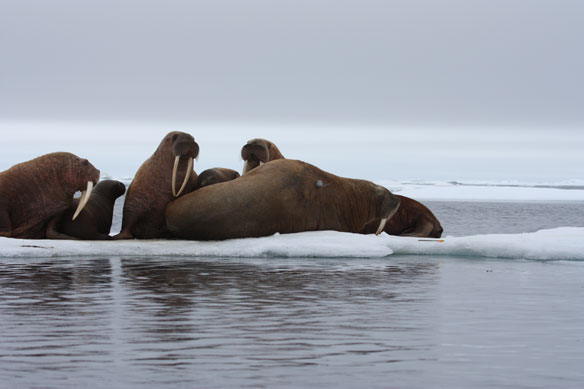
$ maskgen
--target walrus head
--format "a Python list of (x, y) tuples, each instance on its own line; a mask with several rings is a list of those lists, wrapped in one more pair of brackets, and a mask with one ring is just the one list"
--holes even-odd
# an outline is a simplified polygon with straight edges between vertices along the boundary
[(376, 185), (376, 218), (380, 218), (380, 223), (378, 229), (377, 227), (376, 235), (378, 235), (384, 230), (386, 222), (396, 213), (399, 207), (400, 203), (400, 199), (392, 194), (390, 191), (383, 187)]
[(94, 189), (94, 193), (100, 194), (108, 198), (112, 199), (116, 199), (121, 196), (125, 193), (126, 189), (125, 185), (121, 182), (114, 180), (101, 180), (98, 184)]
[(270, 161), (278, 159), (283, 159), (284, 157), (276, 146), (276, 145), (269, 141), (261, 138), (257, 138), (248, 141), (247, 144), (242, 147), (241, 152), (241, 156), (244, 161), (244, 165), (242, 175), (261, 165)]
[(193, 190), (196, 190), (206, 186), (214, 185), (215, 184), (233, 180), (241, 176), (237, 171), (231, 169), (223, 168), (212, 168), (201, 172), (198, 177)]
[[(189, 180), (193, 169), (194, 159), (198, 158), (199, 152), (199, 147), (192, 136), (189, 134), (181, 132), (171, 132), (166, 137), (167, 142), (171, 143), (172, 154), (174, 157), (174, 165), (172, 173), (172, 192), (174, 197), (178, 197), (184, 190)], [(177, 193), (176, 188), (176, 179), (179, 163), (181, 159), (188, 159), (187, 171), (183, 183)]]

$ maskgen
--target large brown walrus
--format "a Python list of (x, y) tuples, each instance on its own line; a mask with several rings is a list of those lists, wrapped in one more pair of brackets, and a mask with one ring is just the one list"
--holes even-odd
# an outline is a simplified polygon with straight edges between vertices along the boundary
[[(392, 235), (404, 236), (421, 237), (440, 238), (442, 234), (443, 229), (439, 221), (433, 213), (423, 204), (413, 199), (400, 195), (396, 195), (400, 200), (400, 207), (394, 216), (387, 221), (384, 230), (387, 234)], [(360, 232), (364, 234), (370, 234), (376, 231), (376, 227), (380, 221), (372, 221)]]
[[(198, 175), (193, 170), (193, 160), (199, 156), (199, 146), (191, 135), (183, 132), (170, 132), (163, 139), (154, 154), (141, 165), (129, 187), (125, 198), (121, 232), (113, 239), (151, 239), (168, 237), (164, 215), (165, 209), (170, 202), (184, 193), (192, 191)], [(177, 191), (177, 182), (182, 184)]]
[(193, 190), (196, 190), (206, 186), (228, 181), (238, 178), (241, 175), (236, 171), (231, 169), (223, 168), (212, 168), (204, 171), (199, 174), (196, 182), (194, 186)]
[(75, 199), (71, 207), (63, 213), (54, 217), (47, 225), (46, 236), (49, 239), (70, 239), (101, 240), (112, 239), (109, 235), (112, 223), (114, 204), (117, 198), (121, 196), (125, 193), (126, 189), (124, 184), (118, 181), (112, 180), (103, 180), (98, 183), (92, 192), (86, 205), (83, 210), (75, 220), (71, 220), (80, 199)]
[(166, 209), (167, 228), (175, 236), (183, 239), (210, 240), (266, 236), (276, 233), (288, 233), (319, 230), (332, 230), (348, 232), (360, 232), (371, 220), (381, 220), (377, 233), (382, 231), (386, 220), (395, 213), (400, 201), (385, 188), (364, 180), (344, 178), (328, 173), (312, 165), (296, 160), (279, 159), (261, 166), (237, 179), (201, 188), (174, 201)]
[(0, 236), (31, 239), (45, 239), (45, 230), (47, 222), (54, 216), (60, 214), (71, 206), (75, 192), (83, 191), (82, 197), (74, 217), (77, 217), (87, 202), (94, 184), (98, 182), (100, 173), (87, 159), (80, 158), (73, 154), (64, 152), (57, 152), (38, 157), (32, 160), (18, 164), (5, 171), (0, 173)]
[(273, 160), (284, 159), (284, 157), (279, 150), (276, 145), (265, 139), (257, 138), (248, 141), (247, 144), (242, 147), (241, 152), (241, 156), (244, 161), (242, 175), (244, 175), (255, 168)]
[[(413, 199), (404, 196), (396, 195), (401, 200), (401, 204), (395, 216), (386, 223), (385, 232), (390, 235), (425, 237), (439, 238), (442, 235), (443, 229), (439, 221), (433, 213), (425, 206), (421, 203)], [(244, 165), (244, 172), (249, 171), (262, 164), (272, 160), (283, 159), (284, 157), (276, 146), (270, 141), (263, 139), (253, 139), (243, 146), (242, 151), (242, 157), (246, 162)], [(359, 233), (368, 234), (375, 232), (379, 224), (379, 220), (374, 220)]]

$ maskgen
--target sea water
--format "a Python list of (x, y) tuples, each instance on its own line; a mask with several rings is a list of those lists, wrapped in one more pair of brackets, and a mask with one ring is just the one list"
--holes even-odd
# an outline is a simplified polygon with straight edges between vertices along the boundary
[[(118, 256), (109, 254), (103, 256), (52, 258), (0, 258), (0, 387), (76, 388), (81, 387), (331, 387), (415, 388), (424, 387), (486, 387), (579, 388), (584, 384), (584, 261), (543, 261), (443, 255), (391, 255), (379, 258), (289, 258), (163, 257)], [(511, 234), (565, 226), (583, 227), (584, 201), (543, 202), (424, 201), (442, 222), (446, 235)]]

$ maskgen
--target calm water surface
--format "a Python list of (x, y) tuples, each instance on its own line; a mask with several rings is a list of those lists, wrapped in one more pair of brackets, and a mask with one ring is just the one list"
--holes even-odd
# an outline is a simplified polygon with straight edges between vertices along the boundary
[[(322, 259), (132, 258), (0, 259), (0, 387), (76, 388), (81, 387), (399, 387), (481, 387), (578, 388), (584, 386), (584, 263), (417, 256), (392, 256), (381, 259)], [(526, 203), (514, 207), (509, 203), (427, 203), (444, 224), (447, 235), (505, 232), (520, 232), (560, 226), (581, 226), (584, 203)]]

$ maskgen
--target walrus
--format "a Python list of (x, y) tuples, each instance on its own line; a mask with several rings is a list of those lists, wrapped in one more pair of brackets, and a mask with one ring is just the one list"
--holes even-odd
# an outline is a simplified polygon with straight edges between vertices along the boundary
[(400, 201), (385, 188), (368, 181), (338, 177), (302, 161), (279, 159), (265, 164), (234, 180), (208, 186), (192, 192), (170, 203), (166, 211), (167, 228), (174, 236), (185, 239), (212, 240), (266, 236), (276, 233), (288, 233), (319, 230), (332, 230), (348, 232), (359, 232), (371, 221), (380, 220), (377, 233), (382, 232), (385, 222), (396, 212)]
[(30, 239), (45, 239), (45, 226), (52, 217), (65, 211), (72, 205), (74, 193), (80, 190), (84, 192), (72, 217), (77, 217), (87, 203), (94, 185), (99, 180), (100, 172), (87, 159), (83, 159), (73, 154), (64, 152), (57, 152), (38, 157), (32, 160), (14, 165), (9, 169), (0, 173), (0, 236)]
[(52, 218), (47, 227), (45, 236), (49, 239), (72, 239), (95, 240), (104, 240), (111, 239), (110, 232), (112, 222), (114, 206), (116, 199), (124, 194), (126, 190), (125, 185), (119, 181), (111, 180), (103, 180), (98, 183), (93, 190), (83, 211), (75, 220), (71, 220), (80, 199), (75, 199), (71, 207), (63, 213)]
[(241, 156), (244, 161), (242, 175), (244, 175), (255, 168), (270, 161), (280, 159), (284, 159), (284, 157), (276, 145), (266, 139), (256, 138), (248, 141), (247, 144), (242, 147), (241, 152)]
[(241, 175), (236, 171), (231, 169), (223, 168), (212, 168), (204, 171), (199, 174), (196, 182), (194, 186), (193, 190), (196, 190), (206, 186), (228, 181), (238, 178)]
[[(394, 216), (387, 221), (384, 230), (387, 234), (392, 235), (404, 236), (421, 237), (440, 238), (442, 234), (443, 229), (437, 217), (423, 204), (413, 199), (399, 195), (394, 195), (400, 199), (400, 207)], [(376, 231), (379, 220), (376, 220), (369, 223), (360, 233), (366, 234), (370, 234)]]
[[(386, 223), (385, 232), (390, 235), (425, 237), (439, 238), (442, 235), (443, 229), (440, 223), (434, 214), (425, 206), (416, 200), (400, 195), (396, 195), (401, 201), (399, 209), (395, 216)], [(252, 139), (242, 149), (242, 158), (247, 161), (244, 165), (244, 173), (247, 165), (248, 171), (263, 163), (278, 159), (284, 159), (284, 157), (274, 143), (264, 139)], [(368, 234), (375, 232), (380, 220), (374, 220), (359, 233)]]
[[(197, 179), (197, 175), (193, 169), (194, 159), (198, 157), (199, 147), (191, 135), (183, 132), (171, 132), (165, 136), (152, 156), (143, 163), (137, 172), (127, 191), (124, 205), (121, 231), (113, 239), (151, 239), (167, 237), (164, 214), (167, 204), (182, 194), (191, 191)], [(177, 191), (177, 181), (183, 183)]]

